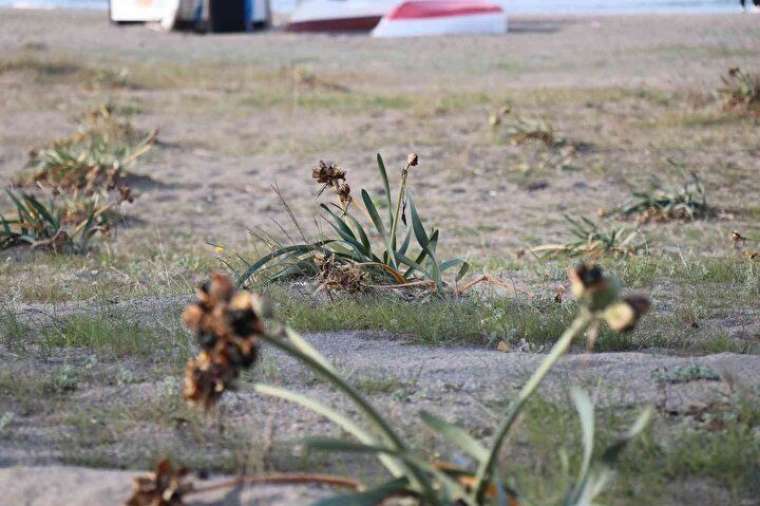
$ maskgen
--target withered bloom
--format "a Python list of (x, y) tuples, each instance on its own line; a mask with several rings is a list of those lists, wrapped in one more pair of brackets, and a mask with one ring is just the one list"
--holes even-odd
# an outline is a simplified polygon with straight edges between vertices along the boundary
[(623, 298), (621, 301), (613, 304), (605, 311), (605, 319), (612, 330), (618, 332), (627, 332), (633, 330), (636, 325), (642, 316), (647, 313), (651, 305), (649, 299), (643, 296), (629, 296)]
[(614, 281), (607, 278), (600, 267), (596, 265), (589, 265), (582, 263), (568, 270), (568, 275), (570, 282), (572, 292), (579, 301), (584, 304), (590, 309), (594, 311), (603, 309), (616, 300), (618, 296), (618, 287)]
[(349, 184), (343, 183), (336, 188), (336, 192), (339, 198), (339, 200), (344, 211), (346, 211), (348, 207), (352, 202), (352, 198), (350, 194), (351, 190)]
[(312, 170), (312, 178), (315, 179), (317, 183), (324, 185), (320, 193), (326, 188), (330, 186), (337, 188), (341, 180), (345, 182), (346, 176), (346, 171), (343, 169), (332, 163), (327, 163), (323, 161), (320, 161), (318, 166)]
[(183, 479), (190, 473), (186, 468), (174, 469), (169, 459), (163, 459), (158, 464), (152, 475), (136, 477), (133, 483), (133, 495), (126, 501), (125, 506), (183, 506), (182, 496), (194, 488), (191, 483), (183, 483)]
[(346, 182), (346, 176), (347, 174), (345, 170), (332, 163), (327, 163), (320, 161), (318, 167), (314, 168), (312, 172), (312, 177), (318, 183), (323, 185), (317, 195), (321, 195), (327, 187), (332, 187), (335, 191), (339, 199), (342, 208), (345, 213), (352, 200), (350, 193), (350, 187)]
[(583, 263), (568, 271), (568, 276), (571, 283), (571, 288), (573, 293), (576, 297), (580, 297), (589, 292), (598, 290), (604, 287), (606, 283), (602, 270), (599, 266), (594, 265), (592, 266)]
[(219, 273), (213, 273), (210, 281), (197, 289), (197, 301), (189, 305), (183, 313), (182, 318), (186, 326), (195, 333), (198, 343), (202, 350), (196, 357), (189, 360), (186, 369), (183, 394), (186, 400), (194, 404), (199, 404), (206, 409), (212, 407), (226, 390), (233, 389), (240, 370), (251, 367), (256, 361), (258, 350), (258, 342), (256, 336), (264, 331), (263, 323), (253, 306), (259, 303), (250, 292), (236, 289), (229, 278)]

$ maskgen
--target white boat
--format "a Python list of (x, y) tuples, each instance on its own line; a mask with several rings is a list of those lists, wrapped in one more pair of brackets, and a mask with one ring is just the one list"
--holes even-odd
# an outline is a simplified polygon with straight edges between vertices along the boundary
[(119, 23), (150, 22), (154, 22), (159, 21), (163, 18), (164, 14), (173, 2), (173, 0), (109, 0), (109, 16), (112, 22)]
[(269, 0), (216, 0), (212, 3), (208, 0), (109, 0), (109, 16), (112, 22), (119, 23), (152, 22), (160, 21), (162, 26), (166, 29), (185, 27), (215, 31), (244, 31), (249, 29), (270, 26), (271, 14)]
[(502, 6), (483, 0), (408, 0), (401, 2), (385, 16), (371, 34), (376, 37), (399, 37), (462, 34), (502, 34), (507, 32), (507, 19)]
[(298, 6), (291, 15), (289, 22), (286, 26), (286, 30), (298, 32), (337, 32), (360, 31), (368, 32), (377, 26), (383, 16), (395, 7), (401, 0), (307, 0)]

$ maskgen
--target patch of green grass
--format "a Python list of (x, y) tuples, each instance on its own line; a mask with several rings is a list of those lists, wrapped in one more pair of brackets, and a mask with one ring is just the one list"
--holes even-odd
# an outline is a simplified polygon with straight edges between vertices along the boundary
[(54, 84), (74, 84), (80, 86), (84, 85), (90, 87), (113, 89), (137, 89), (141, 87), (135, 81), (130, 78), (129, 72), (126, 68), (116, 69), (109, 67), (95, 67), (84, 65), (69, 57), (60, 55), (43, 57), (37, 56), (26, 52), (0, 59), (0, 74), (11, 72), (26, 72), (31, 73), (36, 83), (47, 85)]
[[(147, 314), (139, 314), (121, 310), (101, 308), (93, 314), (74, 314), (59, 318), (54, 318), (51, 323), (36, 329), (28, 338), (38, 343), (43, 350), (50, 351), (57, 348), (81, 348), (115, 356), (138, 356), (147, 357), (161, 354), (164, 359), (184, 360), (190, 355), (190, 339), (179, 321), (179, 308), (146, 308)], [(159, 313), (151, 315), (151, 311)]]
[(354, 386), (363, 393), (369, 396), (381, 394), (390, 394), (406, 388), (409, 385), (395, 377), (391, 376), (377, 377), (379, 376), (360, 376), (352, 381)]
[(725, 428), (714, 432), (698, 430), (687, 430), (671, 444), (669, 450), (663, 452), (661, 471), (669, 478), (705, 477), (714, 479), (728, 488), (736, 496), (753, 494), (756, 498), (760, 488), (757, 478), (760, 473), (760, 440), (749, 425), (739, 422), (729, 422)]
[(356, 92), (350, 93), (340, 93), (321, 92), (317, 93), (306, 93), (297, 95), (292, 103), (296, 106), (314, 110), (324, 109), (332, 111), (355, 112), (370, 110), (394, 110), (406, 109), (412, 106), (414, 99), (403, 95), (387, 95), (360, 93)]
[[(276, 303), (276, 313), (298, 330), (305, 332), (352, 330), (371, 330), (403, 335), (425, 344), (458, 344), (467, 343), (490, 344), (503, 340), (513, 343), (524, 341), (534, 346), (549, 345), (559, 336), (573, 318), (575, 311), (574, 303), (559, 304), (550, 300), (527, 301), (507, 298), (468, 298), (410, 302), (394, 296), (372, 295), (341, 297), (330, 302), (309, 300), (294, 297), (281, 287), (270, 287), (270, 295)], [(596, 349), (603, 351), (634, 349), (638, 347), (636, 333), (617, 337), (604, 329), (596, 342)]]
[(0, 404), (6, 407), (14, 406), (13, 411), (22, 416), (32, 415), (54, 409), (58, 402), (64, 399), (77, 389), (80, 378), (76, 371), (64, 365), (60, 367), (43, 371), (30, 372), (7, 369), (0, 371)]
[[(723, 490), (740, 505), (742, 500), (757, 496), (759, 482), (755, 479), (760, 471), (760, 441), (755, 432), (760, 420), (760, 409), (756, 398), (740, 398), (723, 413), (724, 423), (717, 431), (701, 424), (687, 429), (681, 420), (675, 428), (668, 419), (659, 418), (646, 434), (623, 453), (618, 475), (612, 487), (600, 501), (605, 504), (631, 505), (638, 504), (681, 504), (678, 498), (688, 494), (688, 488), (696, 482), (710, 482), (712, 493)], [(514, 485), (536, 504), (554, 504), (563, 484), (573, 479), (566, 469), (576, 469), (581, 455), (580, 441), (566, 436), (579, 430), (576, 414), (565, 404), (558, 404), (541, 397), (530, 400), (521, 422), (521, 429), (507, 452), (518, 465), (511, 466), (510, 476), (516, 480)], [(634, 414), (634, 410), (598, 409), (596, 416), (598, 448), (602, 448), (613, 440)], [(563, 459), (570, 466), (564, 469)]]

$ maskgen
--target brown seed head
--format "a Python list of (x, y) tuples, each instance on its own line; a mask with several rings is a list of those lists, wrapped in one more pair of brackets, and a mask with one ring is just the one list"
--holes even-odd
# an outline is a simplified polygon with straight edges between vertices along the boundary
[(151, 475), (136, 477), (133, 483), (133, 495), (126, 501), (125, 506), (183, 506), (182, 496), (193, 490), (193, 484), (182, 482), (189, 473), (188, 469), (182, 468), (174, 469), (169, 459), (164, 459), (158, 463), (155, 471)]
[(650, 308), (651, 304), (648, 298), (641, 296), (629, 296), (624, 298), (619, 302), (615, 303), (608, 307), (604, 314), (605, 319), (612, 330), (618, 332), (627, 332), (633, 330), (642, 316), (647, 313)]
[(329, 186), (336, 186), (340, 180), (345, 181), (346, 175), (346, 171), (332, 163), (327, 163), (323, 161), (320, 161), (318, 166), (312, 170), (312, 178), (315, 179), (317, 183)]
[(336, 190), (339, 200), (344, 211), (348, 208), (352, 201), (350, 185), (343, 183), (337, 186)]
[(189, 305), (185, 310), (182, 317), (185, 324), (195, 334), (202, 351), (194, 358), (188, 361), (185, 374), (185, 381), (183, 394), (186, 400), (207, 409), (215, 405), (225, 390), (233, 389), (240, 370), (251, 367), (258, 356), (258, 342), (257, 337), (265, 331), (264, 325), (255, 309), (262, 304), (248, 292), (236, 289), (229, 278), (216, 272), (209, 281), (197, 289), (198, 301)]
[(599, 266), (582, 263), (567, 271), (571, 286), (571, 291), (579, 301), (590, 309), (595, 311), (603, 309), (616, 300), (618, 295), (618, 288), (616, 284), (605, 277), (602, 270)]
[(410, 167), (417, 166), (418, 164), (418, 157), (416, 153), (411, 153), (408, 155), (407, 162), (407, 166)]

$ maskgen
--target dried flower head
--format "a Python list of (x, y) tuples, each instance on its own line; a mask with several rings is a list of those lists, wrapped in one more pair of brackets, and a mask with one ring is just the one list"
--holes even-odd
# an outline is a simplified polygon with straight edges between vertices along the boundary
[(336, 188), (336, 192), (339, 198), (340, 203), (342, 208), (345, 212), (352, 201), (350, 185), (343, 183)]
[(133, 483), (133, 493), (124, 506), (183, 506), (182, 496), (194, 488), (191, 483), (182, 483), (189, 472), (186, 468), (174, 469), (169, 459), (163, 459), (158, 464), (152, 475), (136, 477)]
[(416, 153), (410, 153), (408, 156), (407, 161), (407, 165), (408, 167), (417, 166), (418, 164), (418, 157)]
[(567, 271), (571, 286), (571, 291), (580, 302), (584, 304), (590, 309), (594, 311), (606, 308), (608, 305), (616, 300), (618, 295), (618, 286), (614, 281), (607, 278), (599, 266), (582, 263)]
[(210, 281), (197, 288), (197, 301), (187, 306), (182, 316), (183, 322), (196, 336), (198, 343), (202, 350), (195, 358), (189, 360), (186, 369), (183, 395), (189, 402), (200, 405), (207, 409), (215, 405), (225, 390), (233, 389), (240, 370), (251, 367), (255, 363), (258, 352), (257, 336), (264, 332), (264, 326), (255, 308), (262, 306), (255, 296), (246, 291), (237, 290), (228, 277), (218, 273), (213, 273)]
[(345, 170), (331, 163), (327, 163), (320, 161), (318, 167), (314, 168), (312, 172), (312, 177), (319, 183), (323, 185), (318, 194), (318, 196), (322, 194), (326, 188), (331, 187), (334, 189), (339, 199), (343, 211), (346, 212), (352, 201), (350, 186), (346, 182), (346, 176), (347, 174)]
[(627, 332), (632, 330), (636, 325), (642, 316), (647, 313), (651, 305), (649, 299), (643, 296), (629, 296), (624, 298), (619, 302), (612, 304), (605, 312), (604, 317), (611, 329), (617, 332)]
[(324, 185), (322, 191), (327, 187), (331, 186), (336, 187), (341, 181), (345, 182), (346, 176), (346, 171), (343, 169), (332, 163), (327, 163), (323, 161), (320, 161), (317, 167), (312, 170), (312, 176), (316, 181), (318, 183)]

